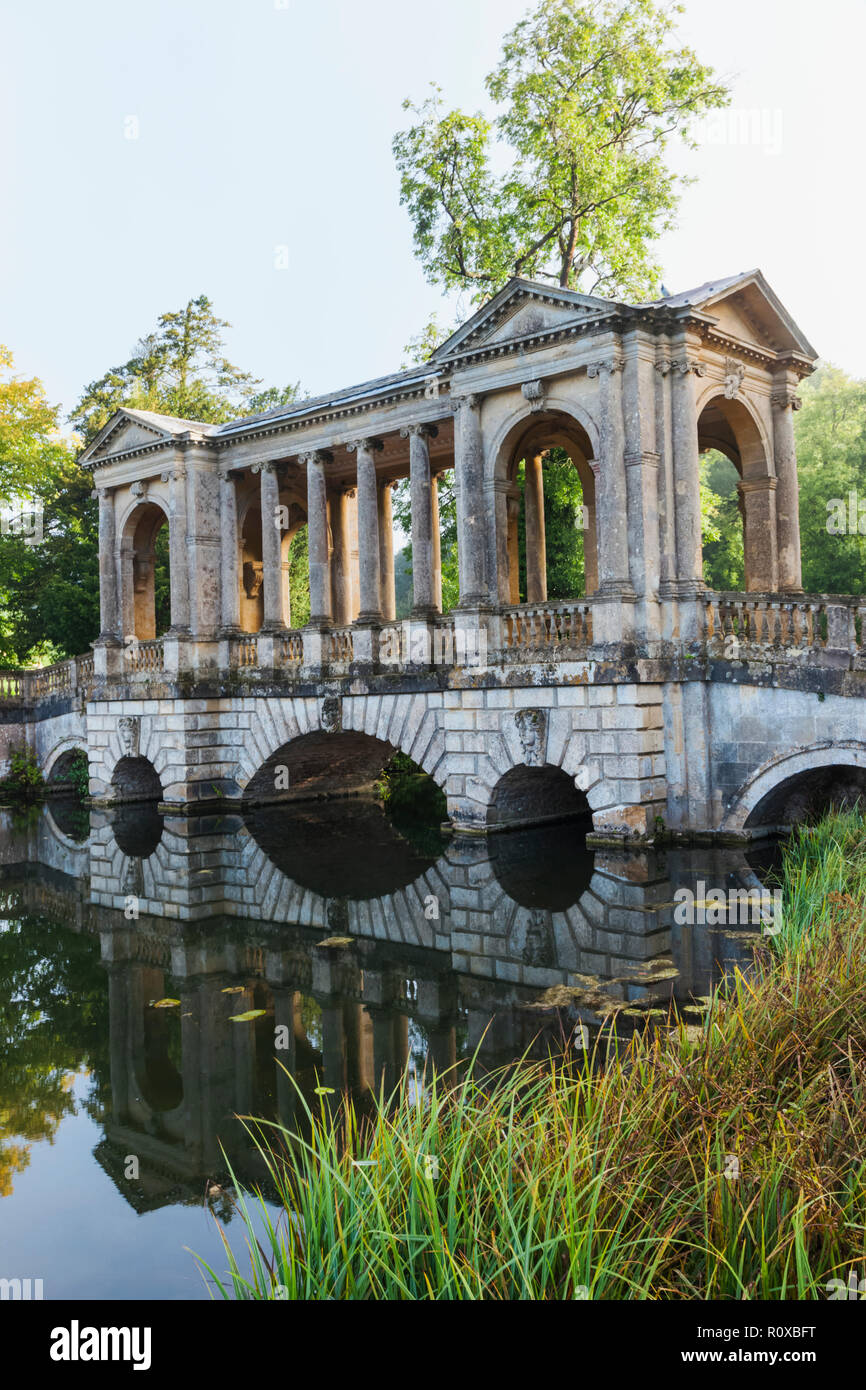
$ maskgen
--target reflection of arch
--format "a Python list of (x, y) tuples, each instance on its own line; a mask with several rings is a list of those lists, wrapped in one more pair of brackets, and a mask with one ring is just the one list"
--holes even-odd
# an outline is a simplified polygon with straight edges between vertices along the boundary
[(828, 784), (833, 780), (860, 782), (860, 777), (850, 778), (852, 769), (866, 778), (866, 744), (850, 741), (838, 744), (821, 744), (780, 757), (760, 768), (747, 780), (727, 814), (721, 828), (725, 832), (771, 824), (765, 816), (783, 812), (792, 805), (790, 793), (809, 792), (808, 779), (813, 778), (813, 790), (823, 795), (827, 788), (815, 774), (829, 773)]
[(776, 484), (772, 454), (763, 424), (751, 405), (741, 397), (728, 400), (715, 384), (705, 394), (698, 406), (698, 440), (700, 453), (715, 450), (726, 456), (736, 468), (740, 480), (738, 485), (739, 505), (744, 531), (745, 587), (748, 592), (774, 592), (778, 586), (775, 488)]
[(144, 757), (127, 757), (120, 758), (115, 767), (111, 785), (117, 801), (130, 802), (162, 801), (163, 791), (160, 779), (152, 763)]
[(360, 802), (347, 814), (346, 806), (334, 803), (302, 808), (285, 807), (249, 813), (245, 821), (252, 837), (284, 875), (294, 883), (330, 901), (329, 920), (339, 936), (341, 914), (334, 900), (346, 899), (357, 900), (384, 897), (417, 880), (435, 861), (435, 856), (421, 854), (391, 825), (379, 803)]
[(546, 544), (544, 518), (543, 481), (544, 454), (552, 448), (562, 448), (569, 457), (580, 478), (587, 525), (583, 537), (586, 593), (595, 592), (598, 582), (598, 537), (596, 531), (595, 475), (591, 461), (597, 457), (597, 434), (593, 422), (570, 404), (561, 403), (551, 395), (543, 412), (520, 411), (499, 435), (493, 449), (496, 502), (496, 588), (499, 601), (506, 604), (520, 603), (518, 534), (520, 511), (520, 494), (516, 479), (519, 462), (526, 460), (526, 484), (525, 491), (527, 602), (544, 602), (547, 596)]
[(168, 522), (168, 516), (162, 502), (153, 496), (146, 500), (136, 503), (126, 516), (120, 531), (120, 580), (123, 632), (125, 636), (134, 636), (143, 641), (154, 639), (158, 635), (155, 595), (156, 543), (159, 533)]

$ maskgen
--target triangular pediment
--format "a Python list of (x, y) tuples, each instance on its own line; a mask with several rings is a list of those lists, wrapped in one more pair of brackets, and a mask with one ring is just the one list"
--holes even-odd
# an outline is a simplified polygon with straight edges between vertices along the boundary
[(714, 321), (716, 332), (773, 353), (794, 352), (815, 361), (817, 353), (771, 288), (759, 269), (726, 280), (708, 284), (656, 303), (653, 307), (679, 308), (692, 307)]
[(215, 427), (149, 412), (121, 409), (108, 422), (81, 455), (79, 461), (82, 465), (91, 466), (131, 453), (163, 443), (169, 444), (182, 435), (192, 434), (199, 436), (210, 434)]
[(531, 281), (513, 280), (437, 349), (430, 362), (439, 362), (482, 348), (512, 341), (520, 341), (610, 313), (618, 307), (612, 301), (547, 286)]

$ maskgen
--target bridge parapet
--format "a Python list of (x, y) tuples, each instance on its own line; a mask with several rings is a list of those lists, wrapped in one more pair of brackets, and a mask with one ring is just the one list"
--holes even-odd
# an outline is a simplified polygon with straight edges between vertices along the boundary
[(216, 664), (212, 645), (199, 666), (204, 648), (194, 641), (183, 643), (184, 661), (179, 668), (167, 659), (167, 640), (137, 641), (117, 650), (115, 664), (107, 679), (94, 672), (93, 654), (39, 669), (0, 671), (0, 708), (38, 709), (66, 698), (87, 700), (96, 688), (172, 685), (180, 670), (207, 681), (238, 676), (254, 690), (257, 683), (270, 681), (315, 683), (366, 674), (417, 674), (420, 670), (473, 671), (593, 661), (646, 656), (676, 661), (677, 656), (855, 671), (866, 671), (866, 605), (862, 597), (706, 592), (698, 603), (700, 642), (670, 642), (655, 652), (611, 652), (595, 642), (592, 600), (565, 601), (500, 608), (469, 620), (458, 612), (423, 622), (408, 619), (372, 629), (357, 626), (239, 635), (220, 641)]

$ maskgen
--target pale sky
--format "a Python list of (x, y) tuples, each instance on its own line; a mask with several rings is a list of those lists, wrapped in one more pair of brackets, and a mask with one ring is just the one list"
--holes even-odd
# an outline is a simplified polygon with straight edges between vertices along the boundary
[[(270, 385), (298, 381), (313, 395), (400, 368), (404, 348), (442, 302), (415, 261), (390, 147), (405, 96), (421, 99), (430, 80), (440, 83), (447, 101), (473, 109), (485, 104), (483, 78), (496, 61), (502, 36), (530, 6), (524, 0), (163, 0), (0, 0), (0, 339), (14, 351), (18, 371), (42, 376), (51, 399), (70, 409), (84, 385), (127, 357), (137, 339), (153, 327), (158, 316), (205, 292), (231, 327), (228, 355)], [(866, 49), (866, 0), (687, 0), (681, 37), (734, 85), (734, 113), (692, 154), (677, 152), (678, 167), (698, 177), (682, 202), (678, 228), (660, 244), (665, 284), (673, 292), (758, 265), (818, 351), (853, 374), (866, 375), (866, 344), (862, 331), (864, 216), (863, 54)]]

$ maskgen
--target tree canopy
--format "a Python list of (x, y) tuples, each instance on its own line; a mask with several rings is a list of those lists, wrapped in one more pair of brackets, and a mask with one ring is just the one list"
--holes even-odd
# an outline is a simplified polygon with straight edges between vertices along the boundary
[[(658, 291), (660, 272), (651, 250), (653, 240), (672, 225), (684, 180), (669, 169), (665, 154), (675, 134), (688, 141), (693, 120), (729, 102), (728, 90), (690, 49), (672, 44), (677, 8), (662, 6), (651, 0), (542, 0), (505, 38), (500, 64), (486, 78), (486, 89), (499, 114), (447, 110), (438, 86), (423, 104), (403, 103), (415, 120), (394, 138), (393, 149), (401, 181), (401, 199), (412, 221), (415, 251), (431, 284), (470, 291), (476, 303), (488, 298), (514, 275), (546, 279), (565, 287), (601, 294), (641, 297)], [(503, 145), (504, 160), (495, 158), (494, 141)]]

